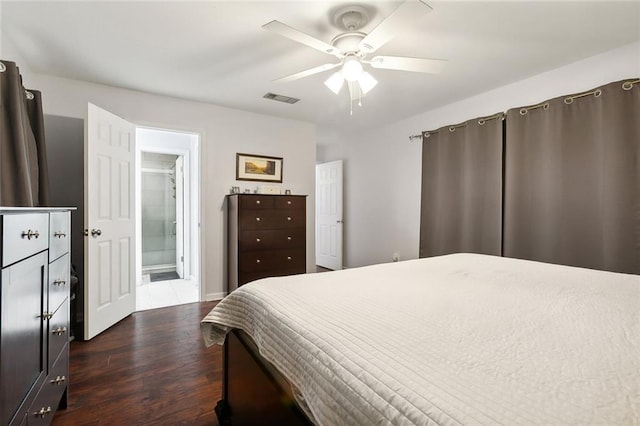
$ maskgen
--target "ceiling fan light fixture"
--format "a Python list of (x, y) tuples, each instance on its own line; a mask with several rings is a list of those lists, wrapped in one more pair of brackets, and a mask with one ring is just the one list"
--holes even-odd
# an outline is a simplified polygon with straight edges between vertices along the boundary
[(356, 81), (359, 79), (363, 72), (363, 68), (362, 65), (358, 59), (354, 57), (350, 57), (345, 59), (342, 69), (342, 75), (346, 80), (351, 82)]
[(358, 80), (362, 93), (366, 95), (369, 91), (373, 89), (378, 83), (376, 79), (369, 73), (367, 72), (363, 72), (360, 76)]
[(341, 72), (339, 71), (331, 75), (324, 83), (329, 89), (337, 95), (340, 91), (342, 87), (344, 82), (344, 78)]

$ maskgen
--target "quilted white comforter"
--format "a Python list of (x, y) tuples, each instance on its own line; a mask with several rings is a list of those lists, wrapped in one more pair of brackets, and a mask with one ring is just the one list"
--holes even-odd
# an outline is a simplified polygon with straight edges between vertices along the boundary
[(640, 276), (636, 276), (474, 254), (458, 254), (326, 273), (264, 279), (243, 286), (220, 302), (201, 322), (206, 345), (221, 344), (230, 328), (241, 328), (254, 339), (262, 355), (281, 371), (300, 395), (301, 403), (317, 425), (531, 424), (599, 424), (613, 425), (640, 424)]

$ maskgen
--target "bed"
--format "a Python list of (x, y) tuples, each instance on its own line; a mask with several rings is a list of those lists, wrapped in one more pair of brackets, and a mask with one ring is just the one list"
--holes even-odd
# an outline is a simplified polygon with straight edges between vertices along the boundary
[[(216, 408), (222, 425), (252, 405), (259, 407), (267, 394), (252, 394), (243, 403), (241, 394), (261, 382), (253, 377), (260, 375), (275, 389), (284, 411), (301, 424), (334, 425), (388, 424), (401, 425), (455, 424), (640, 424), (640, 276), (483, 255), (463, 253), (324, 273), (268, 278), (244, 285), (221, 301), (201, 322), (206, 345), (225, 344), (225, 370), (223, 399)], [(264, 425), (268, 422), (266, 406), (256, 410)], [(235, 376), (245, 375), (245, 389), (234, 384)], [(237, 364), (248, 360), (255, 365)]]

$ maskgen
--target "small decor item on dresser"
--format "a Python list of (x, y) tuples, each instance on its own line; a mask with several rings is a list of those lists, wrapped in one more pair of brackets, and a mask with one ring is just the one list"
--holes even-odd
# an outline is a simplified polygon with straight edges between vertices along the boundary
[(236, 160), (236, 180), (271, 182), (282, 183), (283, 158), (239, 153), (237, 153)]
[(232, 194), (236, 194), (240, 192), (240, 190), (239, 186), (232, 186), (231, 189), (230, 193)]
[(285, 195), (291, 195), (291, 190), (287, 189), (285, 191)]
[(261, 185), (257, 187), (257, 192), (255, 193), (262, 194), (266, 194), (279, 195), (281, 191), (280, 192), (280, 187), (276, 185)]

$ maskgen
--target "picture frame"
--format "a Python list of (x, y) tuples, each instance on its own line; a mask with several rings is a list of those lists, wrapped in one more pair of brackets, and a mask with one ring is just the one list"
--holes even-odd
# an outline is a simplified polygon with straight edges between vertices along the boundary
[(236, 153), (236, 180), (282, 183), (283, 172), (283, 158), (269, 156), (240, 153)]

